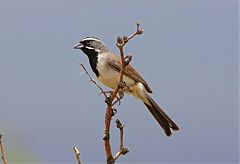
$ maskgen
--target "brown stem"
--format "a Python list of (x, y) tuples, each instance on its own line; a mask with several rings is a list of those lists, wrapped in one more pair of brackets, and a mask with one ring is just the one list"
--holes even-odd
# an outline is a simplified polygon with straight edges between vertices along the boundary
[[(115, 162), (115, 161), (122, 153), (121, 151), (120, 155), (114, 156), (117, 158), (113, 158), (112, 154), (111, 149), (109, 138), (110, 124), (111, 126), (112, 111), (113, 101), (117, 94), (120, 88), (120, 87), (118, 84), (115, 89), (110, 98), (108, 102), (107, 110), (105, 118), (105, 131), (104, 138), (105, 154), (106, 152), (107, 163), (111, 164)], [(140, 31), (139, 26), (141, 24), (137, 23), (137, 31), (129, 37), (124, 37), (122, 38), (118, 37), (117, 42), (117, 44), (116, 44), (120, 51), (121, 61), (121, 67), (119, 80), (119, 84), (123, 81), (123, 75), (126, 64), (125, 63), (123, 48), (127, 42), (135, 36), (138, 35), (142, 34), (143, 30), (141, 30)], [(119, 154), (118, 152), (117, 154)]]
[(1, 154), (1, 158), (3, 162), (3, 164), (6, 164), (6, 161), (4, 153), (2, 143), (2, 139), (3, 135), (4, 134), (0, 133), (0, 148)]
[(119, 150), (114, 157), (114, 161), (115, 161), (122, 155), (124, 155), (128, 153), (129, 152), (128, 148), (124, 148), (123, 145), (123, 131), (124, 125), (121, 124), (123, 123), (119, 122), (121, 121), (117, 119), (116, 121), (117, 127), (120, 131), (120, 143)]
[(73, 149), (77, 159), (78, 163), (79, 164), (81, 164), (80, 156), (80, 152), (76, 146), (74, 146)]
[[(124, 55), (123, 48), (127, 42), (137, 35), (141, 35), (143, 32), (143, 30), (139, 28), (140, 23), (137, 23), (137, 31), (130, 36), (129, 37), (123, 36), (123, 38), (118, 37), (117, 42), (117, 44), (116, 44), (119, 49), (121, 58), (121, 67), (119, 81), (119, 85), (117, 85), (115, 89), (112, 93), (110, 97), (108, 97), (106, 93), (90, 75), (82, 64), (80, 64), (80, 65), (84, 71), (88, 76), (90, 79), (90, 81), (94, 83), (101, 91), (104, 94), (107, 105), (107, 111), (105, 117), (105, 123), (104, 138), (103, 136), (104, 142), (105, 152), (108, 164), (113, 164), (120, 155), (125, 155), (128, 151), (128, 149), (123, 147), (123, 126), (121, 126), (120, 131), (120, 149), (117, 153), (113, 158), (111, 150), (110, 141), (109, 142), (110, 137), (109, 133), (110, 129), (111, 121), (113, 114), (113, 110), (112, 108), (114, 104), (119, 101), (113, 102), (119, 90), (124, 88), (123, 81), (123, 77), (125, 66), (127, 66), (131, 60), (131, 56), (127, 56), (126, 61), (125, 60)], [(80, 152), (79, 154), (79, 160), (80, 158)]]
[(109, 136), (110, 127), (111, 123), (112, 113), (112, 95), (110, 101), (108, 104), (107, 110), (105, 118), (105, 123), (104, 142), (105, 150), (107, 161), (108, 164), (110, 164), (114, 163), (114, 161), (112, 155), (111, 148), (109, 140), (110, 137)]
[(124, 124), (123, 126), (119, 119), (116, 120), (117, 127), (120, 131), (120, 145), (119, 149), (123, 148), (123, 132)]

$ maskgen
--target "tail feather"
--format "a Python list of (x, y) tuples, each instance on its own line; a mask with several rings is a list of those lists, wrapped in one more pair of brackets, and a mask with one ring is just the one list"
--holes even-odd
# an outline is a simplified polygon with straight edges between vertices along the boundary
[(173, 133), (171, 133), (171, 129), (174, 130), (179, 130), (179, 128), (170, 118), (156, 103), (147, 93), (146, 95), (149, 102), (149, 105), (148, 103), (144, 103), (154, 117), (158, 122), (163, 129), (166, 135), (169, 136)]

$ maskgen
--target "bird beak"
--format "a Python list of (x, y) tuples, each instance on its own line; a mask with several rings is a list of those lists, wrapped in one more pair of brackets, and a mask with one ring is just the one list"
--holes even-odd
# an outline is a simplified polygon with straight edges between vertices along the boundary
[(81, 49), (85, 46), (81, 43), (79, 43), (75, 45), (74, 48), (75, 49)]

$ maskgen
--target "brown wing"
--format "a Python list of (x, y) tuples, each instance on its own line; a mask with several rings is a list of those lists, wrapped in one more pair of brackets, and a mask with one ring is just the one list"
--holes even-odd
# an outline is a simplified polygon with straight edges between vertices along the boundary
[[(146, 90), (150, 93), (152, 93), (152, 91), (146, 82), (136, 70), (130, 65), (130, 64), (126, 66), (124, 70), (124, 75), (129, 77), (130, 78), (134, 79), (135, 81), (140, 82), (145, 86)], [(114, 55), (112, 55), (110, 59), (109, 57), (108, 60), (107, 59), (109, 65), (114, 69), (120, 72), (121, 67), (121, 63), (120, 58)]]

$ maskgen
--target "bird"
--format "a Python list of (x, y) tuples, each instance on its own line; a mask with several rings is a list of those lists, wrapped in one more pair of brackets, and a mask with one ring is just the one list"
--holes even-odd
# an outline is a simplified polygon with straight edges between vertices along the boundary
[[(90, 66), (99, 81), (106, 86), (112, 89), (114, 89), (118, 86), (119, 82), (120, 73), (121, 67), (121, 58), (115, 54), (111, 52), (108, 48), (99, 38), (95, 37), (85, 37), (74, 46), (74, 49), (79, 49), (83, 51), (87, 56), (89, 60)], [(136, 70), (129, 64), (125, 66), (123, 77), (123, 82), (125, 83), (125, 87), (121, 91), (130, 95), (143, 102), (144, 104), (159, 124), (162, 128), (166, 135), (167, 136), (172, 136), (172, 130), (175, 131), (179, 130), (179, 128), (174, 122), (152, 98), (150, 95), (152, 91), (148, 84)]]

